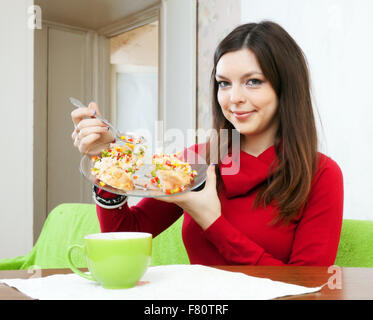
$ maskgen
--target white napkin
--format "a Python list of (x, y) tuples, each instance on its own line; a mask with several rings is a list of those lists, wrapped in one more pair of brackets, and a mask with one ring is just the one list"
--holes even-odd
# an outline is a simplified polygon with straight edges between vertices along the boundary
[(277, 298), (282, 296), (303, 294), (319, 291), (323, 286), (310, 288), (267, 279), (249, 276), (242, 273), (227, 271), (200, 265), (168, 265), (149, 267), (141, 280), (150, 282), (128, 289), (104, 289), (99, 284), (81, 277), (73, 273), (69, 274), (61, 274), (44, 277), (25, 279), (1, 279), (0, 281), (35, 299), (44, 300), (261, 300)]

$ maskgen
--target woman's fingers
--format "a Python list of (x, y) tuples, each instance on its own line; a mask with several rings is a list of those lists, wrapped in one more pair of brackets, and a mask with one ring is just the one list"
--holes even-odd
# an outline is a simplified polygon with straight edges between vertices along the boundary
[(157, 200), (160, 200), (166, 202), (178, 204), (178, 205), (190, 201), (194, 195), (189, 192), (185, 192), (187, 193), (178, 194), (167, 196), (157, 198)]
[(213, 190), (217, 189), (216, 188), (216, 179), (215, 166), (212, 164), (210, 164), (207, 170), (207, 177), (205, 187), (207, 189), (211, 188)]
[(72, 134), (71, 136), (73, 141), (74, 141), (74, 145), (75, 144), (75, 140), (77, 136), (77, 132), (76, 129), (75, 129)]
[(100, 139), (101, 135), (97, 133), (94, 133), (87, 136), (80, 140), (77, 147), (82, 154), (86, 154), (90, 152), (91, 148), (92, 149), (95, 142)]
[(88, 108), (90, 111), (94, 113), (95, 112), (99, 115), (101, 115), (97, 104), (95, 102), (91, 102), (90, 104), (89, 102)]
[(84, 119), (80, 121), (76, 127), (77, 132), (78, 132), (83, 129), (89, 127), (107, 127), (106, 124), (99, 120), (94, 118), (95, 119)]
[(104, 123), (97, 119), (83, 119), (85, 120), (81, 120), (75, 128), (72, 134), (72, 138), (74, 141), (76, 137), (80, 132), (80, 131), (85, 129), (88, 128), (97, 127), (108, 128)]
[(98, 106), (95, 102), (91, 102), (88, 106), (89, 107), (83, 107), (74, 109), (71, 113), (72, 120), (74, 124), (75, 128), (83, 119), (93, 117), (95, 114), (96, 113), (100, 115), (100, 112)]
[(112, 142), (112, 136), (108, 131), (107, 127), (95, 126), (97, 127), (88, 127), (84, 128), (78, 132), (75, 129), (72, 135), (72, 139), (74, 140), (74, 146), (78, 148), (80, 152), (87, 153), (91, 149), (95, 147), (97, 143), (95, 142), (99, 142), (102, 144), (106, 144)]
[(109, 145), (113, 140), (112, 134), (108, 131), (108, 127), (102, 122), (94, 117), (95, 114), (101, 115), (99, 109), (95, 102), (91, 102), (87, 107), (78, 108), (74, 109), (71, 113), (72, 120), (74, 125), (74, 130), (71, 137), (74, 142), (74, 146), (78, 148), (81, 153), (86, 154), (97, 153), (101, 150), (103, 146)]
[(86, 118), (92, 117), (94, 114), (94, 110), (87, 108), (75, 108), (71, 113), (71, 117), (75, 127), (79, 124), (79, 122)]
[(86, 127), (77, 132), (78, 138), (81, 140), (87, 136), (93, 134), (99, 134), (101, 135), (108, 132), (108, 127), (98, 126), (95, 126), (91, 127)]

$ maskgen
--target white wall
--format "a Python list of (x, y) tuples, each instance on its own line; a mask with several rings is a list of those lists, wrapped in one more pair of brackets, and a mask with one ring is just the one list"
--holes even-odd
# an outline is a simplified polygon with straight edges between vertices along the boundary
[(373, 84), (372, 78), (373, 70), (373, 33), (373, 2), (369, 0), (314, 0), (310, 1), (288, 0), (263, 0), (259, 2), (252, 0), (241, 0), (242, 12), (241, 23), (258, 22), (264, 19), (270, 19), (282, 25), (298, 43), (304, 51), (310, 66), (313, 88), (313, 93), (320, 116), (324, 132), (319, 131), (321, 142), (320, 150), (335, 160), (341, 168), (344, 176), (345, 198), (344, 218), (373, 220), (373, 211), (369, 203), (373, 189), (371, 185), (373, 178), (372, 162), (373, 152), (373, 104), (372, 100)]
[(0, 127), (0, 147), (1, 153), (0, 162), (1, 172), (0, 195), (0, 258), (8, 258), (25, 254), (32, 248), (33, 242), (33, 121), (33, 30), (28, 29), (28, 17), (27, 8), (32, 5), (32, 1), (26, 0), (11, 1), (1, 0), (0, 39), (1, 46), (0, 57), (0, 68), (1, 72), (0, 81), (0, 109), (2, 117), (2, 123)]

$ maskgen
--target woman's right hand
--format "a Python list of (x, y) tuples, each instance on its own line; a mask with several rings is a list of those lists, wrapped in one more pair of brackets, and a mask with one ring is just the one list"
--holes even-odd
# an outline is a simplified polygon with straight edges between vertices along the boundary
[(72, 138), (74, 142), (74, 146), (77, 147), (82, 154), (95, 155), (99, 154), (104, 148), (107, 148), (114, 139), (114, 138), (106, 125), (102, 122), (94, 117), (95, 112), (100, 115), (100, 113), (97, 105), (95, 102), (91, 102), (87, 108), (78, 108), (74, 109), (71, 113), (72, 120), (75, 128), (72, 134)]

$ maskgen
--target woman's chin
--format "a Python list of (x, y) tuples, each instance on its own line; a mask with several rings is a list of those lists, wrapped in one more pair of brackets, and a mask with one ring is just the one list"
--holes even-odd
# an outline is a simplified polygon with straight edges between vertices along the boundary
[(239, 126), (235, 126), (235, 129), (242, 135), (246, 136), (255, 135), (255, 130), (252, 128), (248, 128), (247, 126), (243, 126), (237, 125)]

